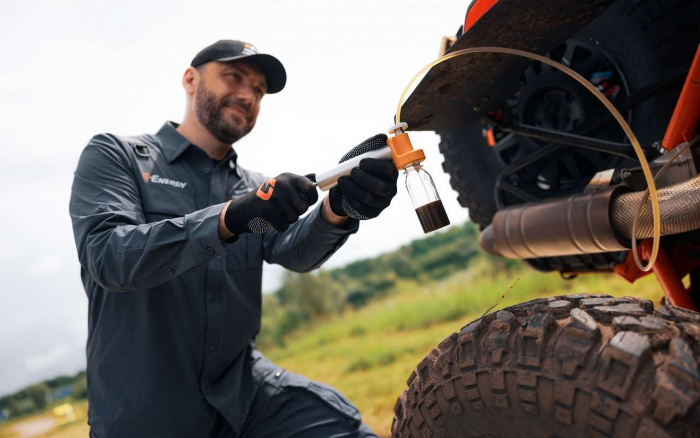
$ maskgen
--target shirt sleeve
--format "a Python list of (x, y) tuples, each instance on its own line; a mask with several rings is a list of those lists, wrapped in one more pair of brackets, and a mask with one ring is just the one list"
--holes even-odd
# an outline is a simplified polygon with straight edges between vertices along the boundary
[(264, 259), (269, 263), (279, 264), (290, 270), (297, 272), (308, 272), (319, 267), (346, 242), (350, 235), (356, 233), (359, 227), (359, 220), (350, 218), (344, 223), (343, 228), (337, 227), (327, 222), (320, 214), (323, 202), (319, 202), (318, 206), (309, 214), (291, 226), (287, 231), (280, 233), (269, 231), (263, 237)]
[(82, 154), (74, 177), (69, 208), (80, 264), (94, 281), (109, 292), (134, 291), (160, 285), (187, 271), (206, 263), (215, 257), (226, 253), (227, 246), (218, 239), (218, 218), (224, 204), (219, 204), (176, 218), (146, 224), (138, 186), (131, 168), (129, 156), (118, 139), (105, 133), (92, 138)]

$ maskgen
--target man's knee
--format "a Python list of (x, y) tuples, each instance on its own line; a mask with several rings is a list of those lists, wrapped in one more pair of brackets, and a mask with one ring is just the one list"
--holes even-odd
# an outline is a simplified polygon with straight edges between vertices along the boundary
[(281, 369), (267, 377), (266, 383), (276, 388), (274, 395), (269, 391), (262, 391), (260, 395), (270, 399), (256, 405), (260, 407), (265, 406), (265, 413), (257, 412), (252, 416), (258, 420), (247, 430), (252, 432), (246, 436), (265, 436), (282, 438), (287, 436), (353, 438), (376, 438), (376, 436), (367, 426), (362, 423), (359, 411), (347, 398), (334, 388), (323, 383), (312, 381), (305, 377)]

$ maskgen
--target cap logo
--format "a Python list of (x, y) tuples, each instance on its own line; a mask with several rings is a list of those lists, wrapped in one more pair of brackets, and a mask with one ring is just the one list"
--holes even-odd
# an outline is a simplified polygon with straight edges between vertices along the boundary
[(244, 43), (244, 49), (242, 50), (242, 54), (245, 55), (254, 55), (258, 54), (258, 51), (256, 47), (250, 44), (246, 43), (245, 45)]

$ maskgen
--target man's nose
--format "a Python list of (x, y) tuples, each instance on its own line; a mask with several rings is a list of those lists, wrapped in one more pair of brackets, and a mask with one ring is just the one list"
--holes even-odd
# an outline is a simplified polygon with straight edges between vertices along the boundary
[(237, 91), (236, 96), (240, 102), (249, 108), (254, 104), (255, 98), (255, 94), (251, 87), (240, 87)]

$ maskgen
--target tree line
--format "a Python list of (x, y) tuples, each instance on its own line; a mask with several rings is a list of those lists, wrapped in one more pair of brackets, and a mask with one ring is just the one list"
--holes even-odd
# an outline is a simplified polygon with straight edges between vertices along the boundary
[(256, 341), (261, 347), (284, 344), (284, 340), (294, 331), (318, 318), (343, 312), (346, 308), (358, 308), (386, 295), (401, 281), (428, 282), (443, 278), (457, 271), (465, 269), (469, 263), (479, 252), (477, 226), (468, 220), (462, 225), (415, 240), (394, 251), (372, 258), (357, 261), (340, 268), (306, 274), (285, 273), (281, 287), (274, 293), (264, 297), (262, 330)]
[[(27, 387), (12, 394), (0, 398), (0, 412), (10, 417), (18, 416), (43, 411), (48, 405), (53, 397), (63, 398), (63, 394), (67, 394), (76, 399), (87, 398), (87, 386), (86, 382), (85, 371), (80, 371), (74, 375), (68, 376), (59, 376)], [(68, 391), (60, 391), (63, 389), (68, 389)]]

